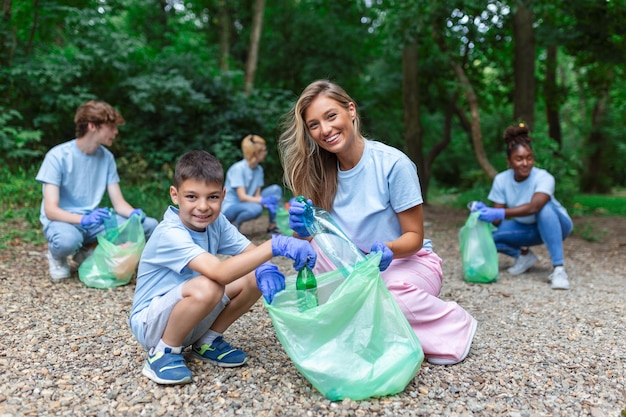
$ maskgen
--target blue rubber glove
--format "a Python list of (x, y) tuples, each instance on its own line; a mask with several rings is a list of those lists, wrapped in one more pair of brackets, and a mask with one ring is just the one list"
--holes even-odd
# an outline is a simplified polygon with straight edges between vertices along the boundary
[(501, 220), (505, 218), (505, 208), (492, 208), (486, 207), (479, 210), (479, 214), (478, 218), (483, 221), (491, 223), (497, 220)]
[(272, 235), (272, 254), (275, 256), (284, 256), (294, 260), (293, 268), (297, 271), (303, 268), (306, 263), (312, 270), (315, 265), (317, 255), (311, 244), (307, 241), (302, 240), (286, 236), (278, 235)]
[(472, 213), (480, 210), (487, 207), (482, 201), (470, 201), (467, 206), (468, 208)]
[(370, 252), (382, 252), (382, 256), (379, 265), (379, 269), (381, 272), (386, 270), (390, 264), (393, 258), (393, 252), (389, 249), (387, 245), (380, 241), (378, 241), (373, 243)]
[(131, 216), (136, 215), (140, 216), (141, 222), (143, 223), (146, 217), (146, 215), (141, 208), (136, 208), (132, 210), (129, 217), (133, 217)]
[[(305, 205), (299, 202), (295, 201), (290, 204), (289, 213), (289, 227), (300, 237), (309, 237), (310, 233), (306, 229), (304, 221)], [(306, 201), (312, 206), (312, 200)]]
[(104, 219), (109, 219), (110, 217), (108, 209), (104, 208), (98, 208), (87, 214), (83, 215), (80, 222), (81, 226), (85, 228), (88, 228), (99, 225), (103, 223)]
[(275, 206), (277, 206), (278, 202), (278, 198), (275, 196), (267, 196), (261, 198), (261, 204), (266, 207), (270, 205)]
[(277, 266), (269, 262), (266, 262), (259, 266), (255, 271), (257, 287), (263, 295), (267, 303), (271, 304), (275, 294), (285, 289), (285, 279), (283, 274), (279, 270)]

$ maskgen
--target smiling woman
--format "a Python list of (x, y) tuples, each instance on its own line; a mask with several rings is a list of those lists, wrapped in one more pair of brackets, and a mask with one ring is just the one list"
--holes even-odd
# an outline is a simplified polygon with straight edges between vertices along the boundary
[[(360, 130), (360, 121), (356, 103), (339, 85), (326, 80), (318, 80), (307, 86), (285, 120), (284, 129), (279, 141), (279, 148), (285, 174), (285, 182), (295, 195), (302, 195), (330, 213), (339, 226), (362, 252), (382, 252), (379, 268), (382, 279), (421, 342), (426, 359), (433, 364), (454, 364), (463, 361), (470, 351), (477, 321), (457, 303), (444, 301), (438, 298), (442, 285), (442, 260), (432, 249), (432, 241), (424, 238), (422, 194), (415, 164), (402, 152), (385, 144), (364, 138)], [(308, 232), (303, 226), (303, 204), (296, 201), (290, 205), (290, 226), (298, 237), (308, 238)], [(334, 268), (321, 260), (313, 271), (317, 274)]]
[(488, 198), (495, 204), (493, 208), (475, 203), (473, 211), (480, 211), (479, 219), (493, 223), (499, 227), (492, 233), (498, 251), (516, 259), (514, 263), (507, 271), (513, 275), (523, 274), (539, 260), (528, 247), (545, 244), (549, 252), (554, 271), (549, 277), (551, 288), (567, 290), (570, 286), (569, 279), (564, 267), (563, 250), (563, 240), (572, 232), (573, 224), (566, 210), (554, 196), (555, 178), (545, 170), (534, 166), (534, 154), (528, 128), (523, 124), (508, 127), (504, 134), (504, 138), (509, 169), (495, 176)]

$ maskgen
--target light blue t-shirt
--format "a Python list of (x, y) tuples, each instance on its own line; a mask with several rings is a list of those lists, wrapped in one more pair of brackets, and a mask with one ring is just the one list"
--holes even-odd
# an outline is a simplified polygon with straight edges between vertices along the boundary
[(149, 305), (153, 298), (167, 293), (182, 283), (195, 277), (200, 274), (188, 267), (189, 262), (198, 256), (207, 252), (213, 254), (236, 255), (241, 253), (250, 245), (250, 241), (235, 228), (222, 214), (203, 232), (194, 231), (186, 227), (179, 217), (177, 208), (170, 206), (166, 211), (163, 218), (147, 242), (140, 259), (137, 276), (136, 285), (130, 319), (131, 326), (134, 334), (143, 331), (139, 320), (134, 324), (133, 317)]
[[(496, 175), (493, 182), (491, 190), (488, 196), (489, 200), (495, 203), (503, 204), (508, 207), (516, 207), (530, 202), (534, 194), (538, 192), (544, 193), (550, 196), (551, 201), (563, 214), (568, 215), (566, 210), (554, 196), (555, 186), (555, 179), (549, 172), (541, 168), (533, 167), (528, 178), (520, 182), (515, 181), (513, 169), (509, 169)], [(526, 224), (532, 224), (536, 223), (536, 216), (533, 215), (514, 218), (516, 221)]]
[(222, 210), (224, 210), (231, 205), (241, 203), (237, 195), (237, 188), (244, 187), (247, 195), (253, 196), (259, 188), (263, 187), (264, 183), (264, 172), (262, 166), (258, 165), (252, 169), (249, 167), (248, 162), (244, 159), (233, 164), (227, 171), (225, 182), (226, 195), (222, 205)]
[[(99, 146), (94, 154), (88, 155), (79, 150), (75, 139), (55, 146), (48, 151), (35, 179), (42, 184), (52, 184), (59, 187), (59, 207), (66, 211), (77, 214), (87, 214), (98, 207), (109, 184), (119, 183), (119, 178), (113, 154), (103, 146)], [(44, 227), (50, 222), (45, 215), (43, 200), (40, 211), (40, 220)]]
[[(338, 189), (331, 214), (338, 224), (362, 251), (369, 252), (372, 244), (377, 241), (392, 241), (401, 236), (402, 232), (397, 214), (408, 209), (423, 203), (423, 199), (416, 166), (406, 155), (397, 149), (376, 141), (366, 140), (362, 157), (355, 167), (347, 171), (338, 171)], [(432, 250), (432, 242), (425, 238), (423, 248)]]

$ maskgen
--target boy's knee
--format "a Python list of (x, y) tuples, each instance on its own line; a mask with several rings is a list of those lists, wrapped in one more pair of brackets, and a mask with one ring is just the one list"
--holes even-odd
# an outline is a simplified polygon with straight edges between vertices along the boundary
[(217, 304), (222, 298), (226, 288), (205, 277), (201, 276), (188, 282), (189, 287), (188, 290), (188, 296), (203, 304), (208, 305)]

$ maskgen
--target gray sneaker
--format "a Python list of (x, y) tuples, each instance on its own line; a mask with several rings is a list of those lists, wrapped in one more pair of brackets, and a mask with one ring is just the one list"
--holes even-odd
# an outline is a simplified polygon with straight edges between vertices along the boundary
[(52, 280), (54, 281), (63, 279), (70, 278), (71, 274), (70, 268), (68, 264), (66, 259), (57, 259), (53, 257), (49, 250), (46, 255), (49, 263), (49, 272)]
[(507, 269), (508, 273), (513, 275), (517, 275), (521, 274), (525, 272), (535, 264), (538, 260), (535, 254), (529, 249), (527, 255), (521, 255), (516, 259), (514, 263), (511, 267)]
[(551, 289), (570, 290), (570, 285), (567, 274), (563, 266), (558, 266), (554, 268), (552, 273), (549, 277), (551, 284)]

